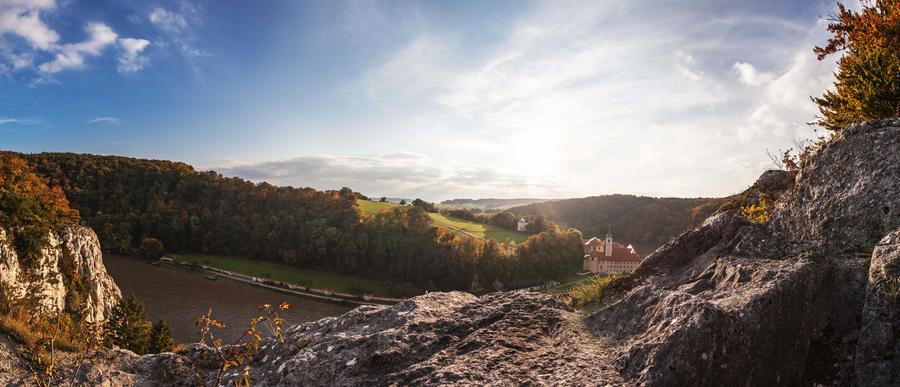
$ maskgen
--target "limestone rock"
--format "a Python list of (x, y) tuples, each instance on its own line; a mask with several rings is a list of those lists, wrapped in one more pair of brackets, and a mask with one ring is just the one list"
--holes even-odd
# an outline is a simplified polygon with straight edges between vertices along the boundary
[(49, 315), (66, 309), (66, 294), (77, 290), (66, 288), (64, 273), (67, 267), (79, 275), (87, 287), (82, 300), (85, 307), (85, 316), (90, 320), (103, 321), (121, 296), (119, 288), (105, 270), (102, 260), (102, 255), (97, 237), (91, 229), (78, 226), (65, 227), (60, 233), (50, 232), (47, 247), (43, 249), (36, 263), (30, 268), (23, 267), (15, 250), (12, 245), (11, 235), (0, 228), (0, 293), (4, 293), (14, 302), (28, 297), (28, 302), (34, 302), (37, 310)]

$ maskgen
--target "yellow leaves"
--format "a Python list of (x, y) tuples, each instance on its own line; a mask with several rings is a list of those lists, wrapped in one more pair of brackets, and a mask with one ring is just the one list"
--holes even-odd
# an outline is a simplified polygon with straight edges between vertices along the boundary
[(764, 194), (759, 196), (757, 204), (749, 204), (741, 207), (741, 213), (749, 222), (759, 224), (768, 222), (770, 214), (772, 210), (771, 203), (768, 197)]
[(224, 345), (221, 339), (216, 337), (211, 328), (224, 328), (225, 324), (213, 318), (211, 309), (204, 315), (194, 320), (195, 324), (200, 328), (200, 343), (204, 343), (208, 336), (211, 340), (220, 362), (220, 368), (215, 385), (220, 385), (227, 369), (243, 366), (243, 372), (240, 378), (230, 380), (236, 386), (247, 386), (251, 385), (250, 374), (250, 364), (255, 356), (259, 351), (260, 344), (264, 338), (258, 327), (260, 324), (264, 324), (273, 336), (277, 337), (283, 344), (282, 325), (287, 321), (278, 315), (279, 311), (287, 310), (291, 307), (287, 302), (283, 302), (276, 307), (270, 304), (261, 305), (256, 308), (264, 313), (263, 315), (252, 318), (243, 332), (242, 336), (229, 345)]

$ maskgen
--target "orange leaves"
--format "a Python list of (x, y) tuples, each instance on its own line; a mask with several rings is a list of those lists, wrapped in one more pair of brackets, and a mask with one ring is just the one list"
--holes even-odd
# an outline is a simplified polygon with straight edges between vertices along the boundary
[(863, 1), (863, 8), (857, 12), (838, 4), (838, 12), (832, 16), (828, 29), (833, 35), (824, 47), (815, 47), (814, 51), (820, 61), (828, 56), (843, 51), (847, 51), (838, 61), (839, 70), (836, 76), (834, 91), (826, 91), (822, 97), (813, 98), (822, 115), (815, 123), (838, 133), (848, 124), (861, 121), (900, 115), (900, 2), (886, 0), (880, 1)]

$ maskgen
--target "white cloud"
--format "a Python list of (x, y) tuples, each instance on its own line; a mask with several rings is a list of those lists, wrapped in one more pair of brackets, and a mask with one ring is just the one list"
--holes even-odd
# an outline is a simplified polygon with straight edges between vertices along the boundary
[(42, 21), (40, 17), (41, 11), (50, 11), (56, 8), (56, 3), (52, 0), (39, 0), (35, 1), (19, 0), (5, 0), (0, 2), (0, 35), (11, 33), (19, 36), (36, 48), (45, 50), (50, 48), (60, 39), (59, 35)]
[(751, 86), (758, 86), (766, 83), (774, 79), (774, 75), (767, 72), (759, 72), (752, 64), (741, 62), (736, 62), (732, 67), (734, 71), (738, 73), (739, 79), (742, 83)]
[(125, 38), (117, 40), (122, 51), (122, 52), (118, 58), (118, 72), (123, 74), (136, 72), (142, 69), (147, 64), (148, 60), (146, 57), (140, 55), (144, 49), (150, 45), (150, 41), (144, 39)]
[(89, 36), (87, 40), (83, 42), (63, 45), (58, 48), (57, 53), (52, 61), (41, 64), (38, 68), (40, 72), (47, 74), (53, 74), (64, 70), (73, 69), (80, 69), (84, 67), (84, 60), (86, 56), (99, 56), (102, 50), (108, 46), (116, 42), (117, 34), (104, 24), (100, 23), (89, 23), (85, 29)]
[(521, 176), (507, 175), (490, 168), (467, 166), (449, 166), (420, 155), (404, 153), (375, 156), (312, 156), (280, 161), (274, 161), (252, 164), (237, 164), (229, 159), (225, 166), (217, 169), (227, 175), (244, 177), (256, 181), (266, 181), (277, 185), (310, 186), (319, 189), (337, 189), (346, 186), (369, 195), (386, 196), (421, 197), (431, 200), (440, 200), (466, 195), (495, 195), (499, 192), (564, 195), (572, 193), (557, 183)]
[(92, 124), (99, 123), (103, 123), (108, 124), (117, 125), (120, 123), (120, 119), (119, 119), (115, 117), (95, 117), (87, 122)]
[[(42, 18), (43, 14), (57, 11), (57, 3), (53, 0), (0, 0), (0, 55), (6, 63), (0, 62), (0, 73), (7, 74), (28, 69), (38, 72), (40, 76), (34, 83), (52, 82), (51, 76), (62, 71), (84, 69), (87, 58), (100, 56), (105, 48), (115, 43), (119, 36), (106, 24), (98, 22), (90, 22), (85, 25), (87, 39), (81, 42), (62, 44), (62, 37)], [(138, 71), (148, 62), (139, 53), (150, 43), (143, 39), (124, 38), (119, 40), (124, 53), (119, 58), (119, 73)], [(7, 34), (19, 37), (24, 44), (3, 39)], [(44, 59), (49, 55), (52, 59), (48, 60)]]

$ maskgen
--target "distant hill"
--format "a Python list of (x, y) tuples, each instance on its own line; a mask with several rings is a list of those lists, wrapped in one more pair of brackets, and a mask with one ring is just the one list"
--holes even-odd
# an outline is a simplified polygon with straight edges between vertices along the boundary
[(601, 236), (606, 235), (608, 227), (611, 227), (615, 239), (634, 244), (659, 246), (707, 217), (717, 209), (724, 199), (696, 198), (660, 198), (618, 194), (581, 198), (549, 201), (510, 208), (507, 210), (518, 215), (542, 215), (550, 220), (574, 227), (582, 231), (584, 237)]
[(445, 200), (438, 204), (438, 208), (449, 209), (475, 209), (488, 212), (493, 211), (501, 211), (512, 207), (521, 206), (548, 201), (548, 199), (518, 198), (520, 199), (497, 199), (487, 198), (485, 199), (459, 199)]

